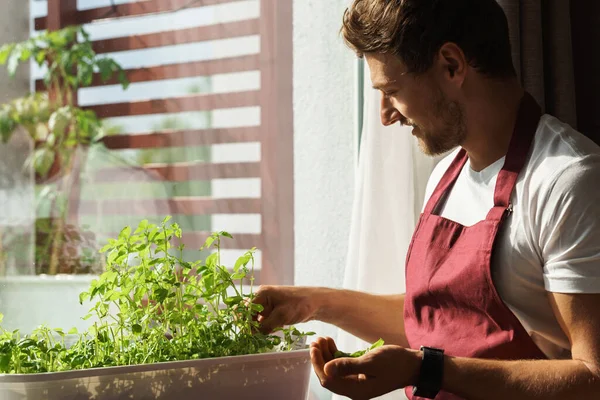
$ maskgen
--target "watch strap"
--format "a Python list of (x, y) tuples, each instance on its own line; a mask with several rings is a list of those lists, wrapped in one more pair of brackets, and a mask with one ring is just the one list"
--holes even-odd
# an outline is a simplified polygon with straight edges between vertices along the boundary
[(444, 356), (444, 350), (422, 346), (420, 349), (423, 353), (419, 376), (417, 383), (413, 388), (413, 395), (421, 398), (434, 399), (441, 389), (443, 376)]

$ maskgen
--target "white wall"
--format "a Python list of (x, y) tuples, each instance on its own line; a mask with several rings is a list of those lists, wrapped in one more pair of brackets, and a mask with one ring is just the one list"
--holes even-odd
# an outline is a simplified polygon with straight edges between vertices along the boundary
[[(295, 0), (294, 5), (293, 27), (294, 31), (294, 141), (295, 217), (295, 285), (340, 287), (343, 282), (353, 196), (355, 157), (355, 56), (344, 44), (338, 32), (347, 0)], [(314, 330), (321, 336), (335, 336), (335, 328), (321, 323), (311, 323), (301, 327)], [(313, 379), (313, 389), (320, 399), (330, 398), (329, 393), (320, 389)]]
[(355, 169), (355, 130), (354, 121), (355, 87), (354, 55), (344, 44), (338, 33), (342, 14), (347, 1), (296, 0), (294, 6), (294, 148), (296, 272), (294, 281), (298, 285), (317, 285), (338, 286), (342, 284), (351, 214)]

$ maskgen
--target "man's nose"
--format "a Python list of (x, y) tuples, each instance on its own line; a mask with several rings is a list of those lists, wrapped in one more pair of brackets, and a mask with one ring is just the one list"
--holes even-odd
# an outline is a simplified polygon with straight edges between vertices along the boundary
[(380, 113), (381, 121), (384, 126), (388, 126), (400, 121), (401, 122), (402, 116), (398, 110), (392, 106), (391, 102), (382, 94), (381, 101), (381, 109)]

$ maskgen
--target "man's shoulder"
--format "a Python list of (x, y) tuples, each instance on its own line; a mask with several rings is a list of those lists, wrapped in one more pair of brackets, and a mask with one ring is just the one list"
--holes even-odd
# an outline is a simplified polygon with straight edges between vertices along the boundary
[(540, 120), (534, 141), (531, 156), (531, 163), (536, 164), (553, 164), (559, 166), (563, 166), (568, 163), (589, 157), (595, 157), (600, 156), (600, 146), (568, 124), (561, 121), (557, 118), (546, 114)]
[(574, 195), (588, 192), (593, 188), (585, 186), (600, 181), (600, 147), (590, 139), (567, 124), (550, 115), (544, 115), (540, 121), (524, 178), (531, 193), (540, 190), (539, 194), (546, 196), (570, 193)]

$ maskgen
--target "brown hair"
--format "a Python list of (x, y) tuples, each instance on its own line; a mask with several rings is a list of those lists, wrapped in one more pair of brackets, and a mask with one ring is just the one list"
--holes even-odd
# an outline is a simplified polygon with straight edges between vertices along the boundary
[(406, 64), (410, 72), (417, 73), (425, 72), (431, 67), (435, 55), (444, 43), (453, 42), (461, 48), (470, 65), (483, 74), (493, 77), (507, 77), (516, 75), (512, 61), (507, 18), (499, 4), (494, 0), (354, 0), (353, 4), (345, 11), (341, 33), (347, 44), (361, 57), (366, 53), (384, 53), (396, 55)]

